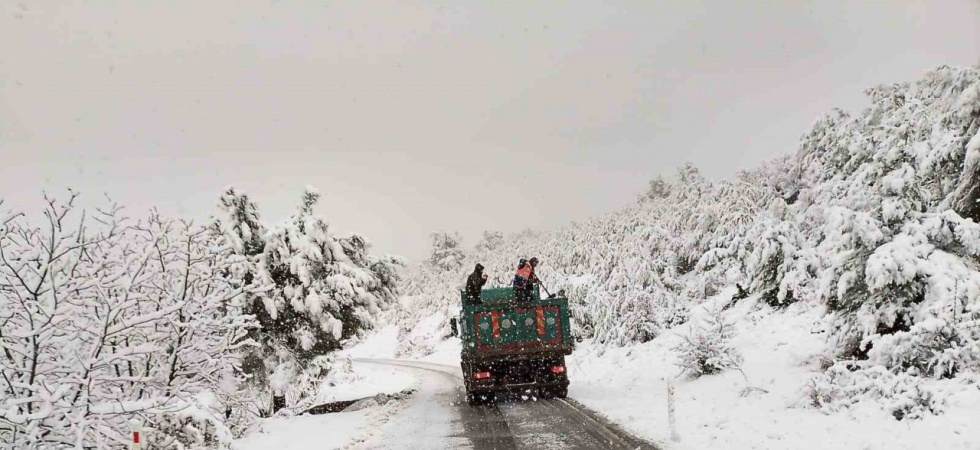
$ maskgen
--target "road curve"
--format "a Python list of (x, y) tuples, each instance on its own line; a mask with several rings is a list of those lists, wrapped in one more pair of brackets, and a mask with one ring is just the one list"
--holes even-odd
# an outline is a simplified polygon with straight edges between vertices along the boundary
[(381, 448), (448, 448), (481, 450), (532, 449), (612, 449), (619, 450), (650, 449), (657, 450), (656, 446), (631, 435), (587, 408), (571, 399), (537, 399), (505, 398), (491, 405), (469, 406), (466, 402), (459, 367), (424, 362), (383, 359), (354, 359), (357, 363), (380, 364), (440, 375), (442, 392), (423, 392), (430, 399), (442, 398), (441, 405), (451, 410), (451, 425), (446, 436), (436, 436), (431, 433), (412, 436), (391, 436)]

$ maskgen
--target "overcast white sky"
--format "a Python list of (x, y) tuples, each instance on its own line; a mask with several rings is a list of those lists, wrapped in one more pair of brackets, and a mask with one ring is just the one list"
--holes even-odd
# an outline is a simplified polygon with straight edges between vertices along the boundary
[(164, 212), (203, 219), (213, 213), (220, 190), (232, 184), (253, 195), (267, 220), (281, 220), (295, 209), (304, 185), (315, 185), (324, 194), (319, 209), (338, 233), (357, 230), (375, 243), (376, 250), (418, 258), (426, 254), (430, 230), (461, 230), (468, 244), (476, 244), (481, 231), (550, 227), (614, 210), (632, 202), (650, 178), (690, 160), (718, 179), (774, 156), (795, 151), (798, 138), (818, 116), (837, 106), (854, 111), (865, 104), (862, 89), (873, 84), (912, 80), (936, 65), (972, 65), (980, 62), (980, 2), (965, 0), (921, 1), (750, 1), (522, 2), (146, 1), (0, 1), (0, 195), (8, 208), (38, 208), (41, 192), (75, 187), (91, 200), (107, 193), (134, 211), (156, 206)]

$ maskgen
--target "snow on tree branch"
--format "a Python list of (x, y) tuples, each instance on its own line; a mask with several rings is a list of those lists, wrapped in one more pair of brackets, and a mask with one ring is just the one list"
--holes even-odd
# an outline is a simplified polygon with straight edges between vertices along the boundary
[[(0, 230), (0, 338), (0, 399), (0, 443), (20, 448), (41, 445), (116, 448), (127, 440), (126, 418), (137, 414), (147, 419), (161, 445), (217, 444), (216, 439), (230, 440), (229, 423), (219, 417), (226, 407), (242, 403), (242, 394), (236, 387), (242, 375), (238, 368), (247, 331), (255, 324), (242, 312), (246, 286), (235, 277), (237, 261), (224, 244), (202, 228), (155, 214), (137, 222), (122, 216), (118, 205), (96, 210), (92, 218), (99, 226), (91, 229), (85, 225), (87, 215), (73, 206), (74, 192), (65, 203), (46, 196), (45, 223), (36, 226), (17, 214), (5, 219)], [(213, 399), (206, 407), (214, 433), (190, 436), (180, 424), (201, 419), (188, 416), (186, 412), (203, 406), (196, 400), (207, 396)]]

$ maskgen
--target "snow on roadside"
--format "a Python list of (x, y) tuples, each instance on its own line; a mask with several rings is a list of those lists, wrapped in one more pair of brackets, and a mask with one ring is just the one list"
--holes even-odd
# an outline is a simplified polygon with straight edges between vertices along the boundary
[(393, 394), (418, 386), (419, 379), (413, 374), (396, 368), (371, 364), (363, 364), (353, 363), (353, 375), (348, 377), (341, 383), (321, 385), (318, 397), (324, 403), (337, 401), (352, 400), (373, 396), (379, 394)]
[(341, 359), (345, 357), (360, 358), (390, 359), (395, 357), (395, 353), (399, 343), (399, 332), (397, 326), (391, 325), (383, 328), (365, 337), (363, 341), (352, 347), (337, 353), (337, 358)]
[(402, 335), (402, 341), (398, 350), (398, 356), (404, 358), (413, 359), (419, 356), (432, 353), (443, 341), (447, 337), (445, 331), (449, 319), (441, 311), (433, 314), (423, 317), (414, 324), (411, 329)]
[[(569, 359), (570, 397), (602, 413), (635, 434), (661, 444), (668, 449), (695, 449), (714, 448), (737, 449), (886, 449), (890, 450), (932, 448), (976, 450), (980, 441), (980, 389), (961, 388), (957, 396), (950, 396), (945, 414), (918, 420), (899, 421), (874, 404), (830, 414), (803, 407), (803, 389), (810, 377), (819, 370), (819, 356), (824, 347), (824, 338), (819, 334), (822, 311), (803, 305), (792, 305), (786, 312), (776, 313), (767, 307), (760, 308), (751, 300), (744, 300), (728, 313), (738, 317), (739, 333), (732, 343), (744, 356), (743, 370), (750, 386), (762, 388), (743, 395), (747, 380), (736, 370), (692, 380), (678, 375), (673, 348), (688, 330), (688, 325), (678, 327), (649, 342), (631, 347), (601, 349), (588, 344), (579, 347)], [(680, 443), (668, 442), (666, 386), (668, 380), (675, 380), (677, 429), (681, 439)], [(954, 382), (937, 382), (951, 386)]]
[(430, 354), (420, 359), (420, 361), (459, 367), (460, 362), (461, 346), (461, 342), (459, 338), (450, 338), (439, 343), (434, 346), (434, 351)]
[[(262, 419), (255, 430), (234, 443), (235, 450), (257, 450), (273, 448), (277, 450), (315, 450), (345, 448), (369, 439), (396, 413), (404, 407), (404, 402), (393, 400), (381, 405), (351, 412), (341, 412), (318, 415), (305, 415)], [(331, 376), (332, 383), (323, 383), (317, 396), (321, 403), (359, 399), (380, 394), (393, 394), (418, 387), (420, 380), (413, 372), (375, 364), (359, 364), (355, 362), (342, 371), (344, 376)], [(342, 365), (347, 358), (393, 358), (398, 341), (397, 327), (388, 327), (368, 337), (361, 343), (336, 354), (336, 360)]]
[[(680, 450), (709, 448), (742, 449), (861, 450), (872, 449), (907, 450), (926, 448), (977, 450), (980, 439), (980, 390), (967, 385), (968, 380), (922, 380), (934, 391), (946, 394), (945, 412), (920, 419), (899, 421), (874, 401), (861, 402), (854, 408), (831, 413), (807, 407), (804, 391), (810, 379), (819, 373), (826, 346), (823, 324), (826, 318), (824, 310), (801, 302), (778, 312), (752, 298), (743, 299), (725, 312), (726, 321), (736, 324), (737, 333), (731, 344), (743, 355), (742, 372), (732, 370), (691, 380), (680, 374), (673, 349), (701, 316), (728, 303), (732, 293), (730, 288), (694, 309), (689, 323), (673, 328), (647, 343), (624, 347), (607, 347), (585, 342), (567, 359), (571, 379), (570, 397), (601, 413), (634, 434), (662, 445), (666, 450)], [(459, 338), (439, 339), (438, 321), (442, 319), (441, 313), (426, 318), (399, 339), (388, 334), (384, 342), (413, 341), (411, 359), (453, 366), (459, 365)], [(677, 424), (681, 442), (669, 442), (666, 409), (666, 381), (675, 380)], [(386, 329), (379, 333), (394, 333)]]
[(284, 450), (331, 449), (341, 448), (363, 436), (371, 421), (372, 410), (354, 411), (320, 415), (312, 415), (263, 419), (259, 425), (259, 430), (253, 432), (233, 444), (236, 450), (265, 450), (269, 449)]

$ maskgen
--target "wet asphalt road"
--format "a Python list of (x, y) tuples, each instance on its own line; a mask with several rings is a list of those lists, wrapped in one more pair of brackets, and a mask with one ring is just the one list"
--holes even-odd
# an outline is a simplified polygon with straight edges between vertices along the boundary
[[(527, 399), (516, 396), (509, 396), (489, 405), (470, 406), (466, 402), (459, 368), (427, 363), (386, 360), (358, 360), (363, 363), (394, 365), (424, 373), (423, 377), (430, 378), (406, 413), (409, 417), (418, 416), (418, 421), (391, 426), (381, 448), (399, 449), (449, 448), (482, 450), (533, 449), (655, 449), (658, 448), (630, 435), (573, 400), (549, 399)], [(449, 412), (443, 417), (448, 424), (440, 427), (433, 417), (439, 417), (432, 411)], [(413, 426), (426, 428), (425, 432), (416, 432)]]

